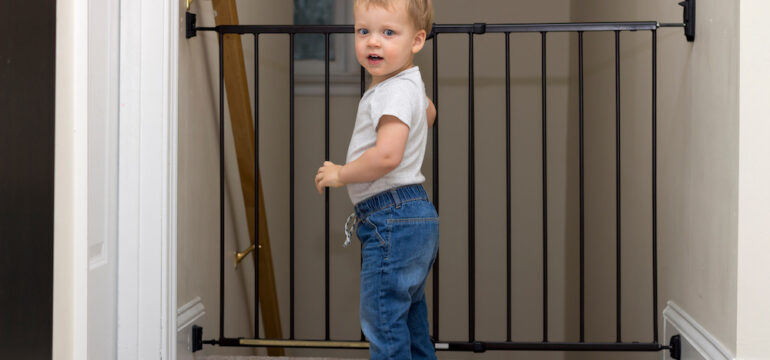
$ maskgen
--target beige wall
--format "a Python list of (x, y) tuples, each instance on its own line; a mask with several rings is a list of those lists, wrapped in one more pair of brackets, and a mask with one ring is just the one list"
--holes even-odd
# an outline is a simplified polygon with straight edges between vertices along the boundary
[[(739, 17), (737, 1), (698, 2), (696, 42), (687, 44), (680, 29), (660, 29), (658, 33), (658, 195), (659, 312), (670, 299), (679, 305), (734, 353), (736, 348), (736, 297), (738, 194), (738, 53)], [(623, 161), (622, 247), (623, 281), (622, 296), (623, 341), (650, 341), (652, 337), (651, 278), (650, 211), (650, 73), (650, 32), (621, 34), (622, 151)], [(586, 181), (587, 215), (586, 226), (588, 277), (597, 279), (586, 283), (587, 340), (614, 339), (615, 313), (614, 261), (595, 263), (598, 258), (614, 258), (615, 213), (614, 196), (614, 37), (609, 34), (586, 35)], [(681, 21), (681, 9), (670, 1), (628, 2), (594, 0), (572, 2), (572, 21), (658, 20), (672, 22)], [(661, 342), (668, 343), (662, 336), (662, 320), (659, 316)], [(638, 358), (652, 359), (660, 355), (650, 354)]]
[[(679, 29), (659, 30), (659, 62), (659, 312), (668, 299), (674, 300), (730, 348), (735, 350), (736, 298), (738, 107), (737, 4), (724, 2), (698, 4), (700, 24), (697, 43), (686, 43)], [(197, 39), (180, 41), (180, 142), (179, 305), (202, 295), (207, 311), (203, 327), (213, 337), (218, 324), (217, 269), (217, 103), (216, 44), (214, 35), (200, 32)], [(548, 34), (548, 49), (549, 341), (578, 341), (578, 319), (577, 56), (576, 35)], [(476, 150), (476, 339), (505, 340), (505, 309), (505, 119), (503, 34), (489, 34), (475, 37)], [(513, 208), (513, 339), (539, 342), (542, 332), (542, 284), (540, 44), (539, 35), (511, 35)], [(586, 293), (586, 340), (614, 341), (614, 78), (611, 33), (586, 34)], [(623, 307), (623, 341), (650, 341), (652, 323), (650, 261), (650, 37), (648, 32), (622, 34), (623, 184), (623, 282)], [(441, 340), (467, 339), (467, 35), (439, 35), (441, 162)], [(288, 105), (288, 43), (286, 35), (261, 36), (260, 157), (284, 333), (289, 335)], [(314, 192), (311, 179), (323, 159), (323, 97), (298, 96), (296, 102), (296, 337), (323, 338), (323, 241), (323, 197)], [(436, 4), (436, 23), (652, 20), (678, 21), (682, 10), (667, 2), (628, 4), (597, 0), (574, 2), (555, 0), (538, 2), (484, 1), (470, 6), (460, 0), (442, 0)], [(344, 189), (332, 190), (330, 220), (332, 338), (357, 339), (358, 247), (342, 248), (344, 218), (352, 209)], [(236, 272), (227, 263), (228, 317), (233, 327), (227, 336), (249, 336), (251, 328), (249, 306), (253, 300), (249, 262)], [(331, 160), (344, 161), (358, 96), (333, 96), (331, 103)], [(234, 167), (228, 167), (229, 200), (227, 253), (247, 245), (240, 192)], [(241, 23), (291, 23), (290, 2), (239, 1)], [(416, 59), (430, 95), (432, 88), (431, 42)], [(477, 358), (563, 358), (561, 353), (490, 353)], [(296, 350), (289, 353), (300, 355), (365, 357), (363, 352)], [(209, 1), (196, 2), (201, 25), (213, 23)], [(432, 193), (431, 144), (425, 159), (426, 188)], [(250, 37), (245, 37), (244, 47), (248, 72), (253, 54)], [(470, 353), (440, 353), (441, 358), (470, 358)], [(234, 164), (231, 148), (228, 163)]]

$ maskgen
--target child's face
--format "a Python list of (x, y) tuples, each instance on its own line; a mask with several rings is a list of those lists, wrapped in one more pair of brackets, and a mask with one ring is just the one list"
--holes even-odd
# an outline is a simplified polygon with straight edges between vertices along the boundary
[(355, 24), (355, 44), (357, 61), (372, 75), (374, 85), (412, 66), (413, 56), (423, 48), (426, 34), (424, 30), (416, 30), (408, 15), (405, 0), (400, 0), (393, 4), (390, 10), (372, 5), (368, 6), (364, 5), (355, 6), (354, 10)]

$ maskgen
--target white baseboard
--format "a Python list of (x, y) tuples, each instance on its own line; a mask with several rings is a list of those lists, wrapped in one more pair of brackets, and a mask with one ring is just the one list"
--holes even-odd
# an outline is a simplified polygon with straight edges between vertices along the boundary
[(195, 297), (194, 299), (178, 308), (176, 316), (177, 332), (175, 348), (175, 353), (177, 358), (171, 360), (192, 360), (195, 358), (192, 352), (192, 326), (195, 322), (206, 314), (204, 306), (200, 297)]
[(180, 307), (177, 311), (177, 332), (181, 332), (187, 327), (191, 326), (194, 322), (205, 314), (205, 308), (202, 302), (200, 297), (195, 297), (194, 299)]
[[(684, 342), (700, 354), (705, 360), (734, 360), (735, 356), (711, 334), (678, 306), (673, 301), (668, 301), (667, 305), (663, 312), (664, 324), (664, 337), (668, 342), (668, 337), (678, 333), (682, 337), (683, 349), (686, 347)], [(669, 323), (674, 327), (674, 330), (667, 334), (666, 328)], [(688, 360), (683, 352), (682, 360)]]

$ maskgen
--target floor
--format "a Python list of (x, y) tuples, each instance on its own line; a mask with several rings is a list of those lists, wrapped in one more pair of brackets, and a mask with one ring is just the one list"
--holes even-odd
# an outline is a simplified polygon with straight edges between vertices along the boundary
[[(304, 357), (300, 358), (296, 357), (278, 357), (256, 356), (236, 356), (214, 355), (210, 355), (206, 357), (205, 356), (205, 360), (342, 360), (337, 358), (322, 358), (312, 357), (314, 358)], [(365, 360), (363, 359), (344, 359), (347, 360)]]

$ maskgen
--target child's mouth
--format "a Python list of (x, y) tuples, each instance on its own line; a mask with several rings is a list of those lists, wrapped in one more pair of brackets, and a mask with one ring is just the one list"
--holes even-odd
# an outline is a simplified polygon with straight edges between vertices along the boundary
[(377, 64), (383, 61), (383, 58), (379, 56), (375, 55), (369, 55), (367, 58), (370, 64), (376, 65)]

